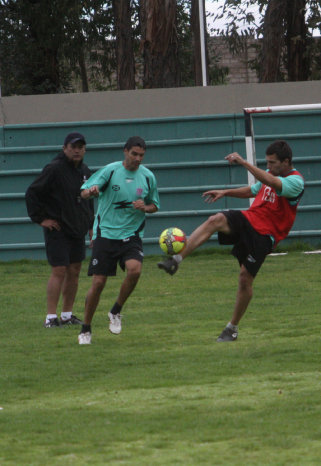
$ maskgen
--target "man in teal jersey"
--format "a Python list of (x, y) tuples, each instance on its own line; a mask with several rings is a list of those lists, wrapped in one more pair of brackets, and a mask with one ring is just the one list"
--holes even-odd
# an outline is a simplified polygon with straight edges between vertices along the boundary
[(98, 206), (93, 229), (93, 248), (91, 261), (89, 266), (88, 275), (93, 276), (91, 287), (87, 293), (84, 316), (84, 323), (78, 338), (79, 344), (91, 344), (91, 322), (108, 276), (116, 276), (117, 262), (126, 272), (126, 276), (122, 284), (116, 301), (108, 314), (109, 320), (109, 330), (114, 334), (119, 334), (121, 330), (121, 318), (120, 311), (137, 284), (141, 273), (143, 257), (142, 239), (144, 231), (146, 213), (155, 213), (159, 207), (159, 199), (156, 180), (152, 172), (142, 164), (146, 148), (145, 141), (136, 135), (128, 139), (124, 147), (124, 160), (108, 164), (93, 175), (82, 186), (81, 196), (85, 199), (98, 196)]

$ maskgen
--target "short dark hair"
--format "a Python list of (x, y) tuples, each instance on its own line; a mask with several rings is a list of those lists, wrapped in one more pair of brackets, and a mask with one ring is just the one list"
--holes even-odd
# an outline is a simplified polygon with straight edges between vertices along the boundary
[(145, 150), (146, 150), (146, 144), (144, 140), (141, 137), (137, 136), (131, 136), (127, 141), (124, 147), (124, 149), (130, 150), (131, 148), (136, 146), (140, 147)]
[(266, 155), (271, 155), (276, 154), (277, 158), (282, 162), (286, 159), (289, 159), (289, 162), (292, 163), (292, 150), (285, 140), (276, 140), (267, 147), (266, 151)]

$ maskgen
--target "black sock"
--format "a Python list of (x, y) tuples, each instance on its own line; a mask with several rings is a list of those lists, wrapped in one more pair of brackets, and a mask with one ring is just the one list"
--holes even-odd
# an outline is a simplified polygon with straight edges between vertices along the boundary
[(85, 333), (90, 332), (91, 334), (91, 325), (82, 324), (81, 332), (79, 333)]
[(122, 308), (123, 307), (116, 302), (112, 308), (110, 312), (115, 315), (116, 314), (120, 313), (120, 312)]

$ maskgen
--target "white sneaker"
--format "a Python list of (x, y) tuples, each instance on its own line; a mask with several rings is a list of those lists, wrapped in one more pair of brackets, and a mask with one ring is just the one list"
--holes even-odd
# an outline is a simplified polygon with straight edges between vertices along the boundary
[(110, 321), (109, 325), (109, 329), (111, 333), (116, 334), (120, 334), (122, 329), (121, 324), (121, 316), (118, 312), (118, 314), (113, 314), (110, 312), (109, 311), (108, 316)]
[(80, 345), (87, 344), (91, 344), (91, 334), (90, 332), (86, 332), (84, 333), (80, 333), (78, 336), (78, 341)]

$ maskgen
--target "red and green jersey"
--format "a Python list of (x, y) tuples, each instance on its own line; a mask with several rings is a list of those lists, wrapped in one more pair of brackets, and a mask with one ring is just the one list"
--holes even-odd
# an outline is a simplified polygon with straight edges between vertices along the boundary
[(279, 177), (282, 182), (282, 189), (279, 193), (273, 188), (259, 182), (251, 187), (252, 193), (256, 196), (254, 201), (249, 209), (242, 212), (256, 231), (263, 235), (268, 235), (272, 237), (275, 245), (287, 236), (295, 220), (298, 203), (304, 192), (304, 181), (302, 175), (294, 169), (284, 177)]

